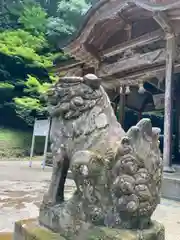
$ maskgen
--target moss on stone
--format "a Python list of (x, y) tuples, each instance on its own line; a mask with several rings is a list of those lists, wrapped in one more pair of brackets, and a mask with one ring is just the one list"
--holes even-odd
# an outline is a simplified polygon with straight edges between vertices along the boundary
[[(59, 233), (55, 233), (43, 227), (39, 226), (37, 219), (28, 219), (26, 220), (22, 220), (18, 222), (16, 222), (15, 227), (15, 240), (18, 240), (18, 237), (19, 236), (21, 236), (19, 239), (32, 240), (67, 240), (61, 236), (60, 235)], [(23, 235), (23, 239), (22, 237)]]
[(118, 229), (103, 227), (94, 227), (93, 229), (89, 230), (87, 240), (141, 240), (161, 240), (165, 239), (164, 234), (164, 226), (163, 228), (162, 224), (158, 223), (155, 221), (153, 221), (151, 226), (149, 229), (139, 230), (132, 230), (122, 229)]
[(35, 236), (37, 240), (65, 240), (65, 238), (64, 238), (58, 234), (56, 233), (52, 233), (54, 232), (41, 228), (35, 228), (34, 230), (33, 228), (32, 234)]
[(100, 240), (104, 239), (104, 232), (99, 228), (95, 228), (91, 230), (90, 230), (87, 237), (87, 240)]
[(135, 232), (121, 229), (115, 229), (103, 227), (99, 228), (94, 228), (88, 235), (88, 236), (87, 240), (139, 240), (138, 235), (136, 231)]

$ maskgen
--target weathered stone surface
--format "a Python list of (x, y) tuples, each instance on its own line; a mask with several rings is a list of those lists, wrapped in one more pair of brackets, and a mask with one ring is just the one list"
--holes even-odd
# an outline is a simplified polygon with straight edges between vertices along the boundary
[[(60, 80), (48, 94), (49, 110), (52, 117), (52, 125), (50, 134), (52, 143), (52, 153), (54, 158), (54, 162), (52, 178), (48, 193), (44, 197), (40, 210), (39, 220), (41, 224), (65, 235), (72, 236), (84, 225), (97, 226), (102, 226), (121, 229), (146, 229), (150, 227), (151, 223), (151, 216), (156, 207), (159, 202), (162, 172), (162, 160), (160, 156), (159, 145), (158, 139), (160, 130), (156, 128), (153, 128), (149, 119), (143, 119), (134, 127), (132, 127), (126, 134), (121, 126), (117, 121), (107, 95), (104, 90), (100, 85), (99, 78), (95, 84), (96, 77), (91, 74), (83, 78), (69, 77)], [(64, 202), (64, 185), (69, 167), (71, 170), (77, 189), (70, 201)]]
[(26, 219), (28, 220), (23, 220), (15, 223), (15, 228), (13, 238), (13, 240), (65, 240), (65, 238), (64, 238), (58, 234), (48, 230), (43, 227), (40, 226), (37, 219)]
[(28, 219), (30, 220), (21, 221), (16, 223), (15, 226), (15, 231), (13, 240), (163, 240), (164, 238), (164, 227), (160, 224), (154, 221), (150, 226), (149, 229), (141, 230), (136, 230), (116, 229), (104, 227), (92, 227), (83, 231), (78, 232), (77, 235), (75, 235), (71, 237), (66, 237), (68, 238), (62, 237), (59, 233), (55, 233), (50, 230), (46, 229), (38, 224), (38, 221), (35, 219)]

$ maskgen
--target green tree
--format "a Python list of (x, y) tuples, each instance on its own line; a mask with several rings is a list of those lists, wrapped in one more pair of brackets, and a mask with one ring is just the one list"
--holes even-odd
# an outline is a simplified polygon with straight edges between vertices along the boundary
[(40, 83), (40, 81), (36, 78), (30, 75), (28, 75), (27, 82), (26, 80), (24, 91), (24, 96), (20, 97), (16, 97), (13, 99), (15, 104), (15, 109), (18, 116), (24, 120), (30, 125), (34, 122), (33, 121), (34, 115), (39, 116), (47, 115), (46, 114), (46, 107), (44, 103), (40, 101), (40, 99), (41, 95), (45, 93), (49, 88), (51, 85), (51, 83)]
[(68, 40), (77, 30), (80, 26), (83, 18), (84, 18), (84, 16), (90, 7), (92, 5), (84, 0), (71, 0), (69, 1), (65, 0), (60, 0), (58, 4), (57, 13), (57, 17), (51, 17), (48, 19), (47, 30), (47, 36), (48, 34), (50, 40), (55, 44), (56, 42), (59, 45), (68, 41)]
[(18, 20), (19, 20), (19, 23), (22, 24), (22, 25), (25, 30), (30, 32), (35, 35), (42, 35), (46, 32), (47, 24), (47, 14), (40, 6), (36, 5), (33, 4), (32, 6), (31, 4), (27, 6), (25, 4), (25, 6)]
[(47, 12), (49, 16), (53, 16), (56, 17), (57, 15), (57, 11), (59, 0), (37, 0), (37, 3), (38, 1), (41, 5)]
[[(7, 13), (10, 15), (13, 11), (13, 16), (16, 16), (18, 27), (12, 28), (5, 28), (0, 33), (0, 90), (1, 94), (0, 99), (0, 115), (8, 114), (11, 113), (13, 123), (13, 118), (17, 116), (24, 120), (28, 124), (32, 124), (32, 113), (37, 114), (42, 114), (44, 111), (39, 99), (41, 90), (39, 87), (39, 93), (33, 94), (34, 90), (32, 86), (32, 91), (28, 90), (33, 77), (30, 77), (30, 73), (39, 83), (39, 85), (45, 86), (45, 83), (50, 80), (47, 69), (53, 66), (53, 55), (49, 50), (49, 44), (45, 34), (46, 29), (47, 13), (37, 4), (32, 5), (32, 2), (20, 1), (19, 5)], [(21, 10), (15, 14), (17, 8)]]
[(0, 2), (0, 21), (0, 53), (0, 115), (2, 116), (9, 115), (13, 124), (14, 119), (22, 119), (26, 124), (31, 125), (33, 121), (34, 116), (41, 116), (46, 114), (46, 107), (40, 96), (51, 86), (51, 84), (56, 80), (49, 71), (53, 64), (54, 59), (59, 59), (59, 61), (69, 58), (68, 54), (63, 54), (59, 47), (59, 43), (68, 41), (79, 27), (84, 16), (91, 4), (86, 2), (85, 0), (64, 0), (60, 1), (44, 0), (18, 0), (12, 1), (9, 0)]
[(38, 53), (42, 51), (42, 49), (48, 46), (48, 42), (47, 41), (44, 37), (43, 35), (39, 35), (38, 37), (24, 30), (20, 29), (17, 30), (7, 30), (1, 33), (0, 36), (0, 52), (7, 55), (11, 56), (22, 57), (22, 62), (24, 58), (25, 59), (30, 61), (35, 64), (39, 66), (45, 67), (49, 67), (52, 66), (52, 62), (50, 59), (51, 54), (47, 55), (42, 55)]

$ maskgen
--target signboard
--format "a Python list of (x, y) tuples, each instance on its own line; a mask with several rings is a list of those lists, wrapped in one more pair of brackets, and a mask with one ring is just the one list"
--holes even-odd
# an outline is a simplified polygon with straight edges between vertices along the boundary
[(41, 120), (37, 120), (36, 118), (34, 125), (34, 135), (37, 136), (47, 136), (49, 132), (50, 123), (49, 119)]
[(153, 99), (156, 111), (157, 110), (159, 110), (164, 109), (164, 105), (165, 95), (163, 94), (155, 94), (157, 95), (153, 95)]
[(33, 132), (31, 148), (30, 159), (29, 163), (29, 167), (33, 166), (32, 165), (32, 159), (34, 151), (35, 139), (36, 136), (43, 136), (45, 137), (44, 154), (43, 160), (42, 163), (42, 167), (44, 170), (45, 166), (46, 158), (48, 143), (49, 134), (50, 126), (50, 119), (45, 119), (41, 120), (35, 119), (34, 127)]

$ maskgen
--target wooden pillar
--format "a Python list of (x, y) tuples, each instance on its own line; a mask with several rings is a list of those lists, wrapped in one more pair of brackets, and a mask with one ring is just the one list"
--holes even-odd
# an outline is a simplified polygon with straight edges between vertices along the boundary
[(125, 86), (122, 86), (122, 91), (120, 93), (120, 101), (119, 116), (119, 120), (122, 127), (124, 126), (124, 122), (125, 112)]
[(173, 119), (173, 94), (172, 90), (173, 86), (173, 61), (174, 57), (175, 39), (174, 35), (172, 35), (167, 38), (167, 44), (166, 63), (166, 67), (165, 86), (165, 103), (164, 122), (164, 147), (163, 151), (164, 171), (167, 172), (174, 172), (174, 170), (172, 167), (172, 139)]
[(180, 139), (179, 139), (180, 125), (179, 127), (180, 121), (180, 104), (179, 106), (180, 100), (180, 84), (178, 80), (179, 79), (175, 79), (175, 137), (174, 146), (175, 158), (178, 159), (179, 157), (179, 141)]

